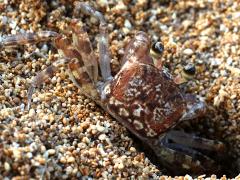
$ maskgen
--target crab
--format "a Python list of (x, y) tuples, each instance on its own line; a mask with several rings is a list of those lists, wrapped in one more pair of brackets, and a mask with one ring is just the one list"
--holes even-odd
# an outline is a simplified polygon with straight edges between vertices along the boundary
[[(54, 76), (59, 67), (63, 65), (68, 69), (71, 79), (84, 95), (94, 101), (114, 118), (118, 121), (145, 144), (151, 148), (159, 160), (164, 166), (177, 172), (181, 170), (188, 172), (199, 173), (205, 172), (211, 169), (215, 170), (219, 168), (213, 159), (207, 156), (208, 154), (222, 152), (224, 148), (224, 144), (220, 142), (198, 137), (180, 131), (172, 130), (176, 125), (182, 121), (196, 118), (203, 115), (206, 111), (206, 106), (204, 102), (197, 99), (194, 95), (186, 94), (178, 87), (179, 78), (174, 78), (162, 64), (158, 57), (164, 49), (160, 42), (156, 43), (151, 46), (151, 40), (145, 32), (139, 31), (128, 44), (125, 50), (120, 71), (114, 77), (111, 75), (110, 60), (107, 24), (102, 14), (86, 3), (78, 2), (75, 5), (75, 9), (98, 19), (99, 23), (99, 35), (98, 40), (99, 58), (97, 58), (94, 52), (87, 33), (78, 24), (79, 20), (75, 19), (71, 21), (70, 28), (72, 32), (72, 39), (53, 31), (46, 31), (5, 36), (0, 43), (0, 48), (38, 42), (51, 40), (56, 47), (63, 58), (55, 62), (39, 73), (33, 80), (28, 91), (28, 109), (30, 108), (31, 98), (35, 88), (46, 82), (46, 80)], [(190, 67), (190, 75), (192, 70)], [(98, 71), (100, 68), (100, 76)]]

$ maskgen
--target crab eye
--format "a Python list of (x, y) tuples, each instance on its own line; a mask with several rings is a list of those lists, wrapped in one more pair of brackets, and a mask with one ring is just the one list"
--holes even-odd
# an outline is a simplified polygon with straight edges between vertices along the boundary
[(196, 72), (196, 69), (194, 64), (188, 63), (190, 64), (185, 65), (183, 68), (183, 74), (184, 78), (188, 79), (192, 79)]
[(154, 54), (159, 55), (161, 55), (163, 53), (164, 49), (164, 45), (160, 42), (156, 42), (152, 44), (151, 50)]
[(188, 64), (185, 66), (184, 65), (184, 69), (183, 69), (185, 73), (190, 75), (194, 75), (196, 71), (195, 65), (190, 63)]
[(164, 50), (164, 47), (162, 43), (160, 42), (156, 42), (154, 43), (153, 43), (150, 50), (150, 54), (154, 60), (155, 61), (157, 61), (160, 57), (162, 54)]

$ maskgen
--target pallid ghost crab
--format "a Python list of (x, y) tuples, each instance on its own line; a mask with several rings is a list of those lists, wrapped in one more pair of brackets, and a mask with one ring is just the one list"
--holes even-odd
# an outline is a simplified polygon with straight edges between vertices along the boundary
[[(72, 34), (72, 40), (64, 36), (52, 31), (44, 31), (36, 33), (30, 33), (7, 36), (0, 43), (0, 48), (18, 45), (23, 45), (27, 43), (36, 43), (42, 41), (53, 40), (55, 46), (63, 56), (63, 59), (57, 61), (38, 74), (34, 79), (28, 91), (28, 108), (29, 108), (34, 88), (40, 85), (53, 76), (57, 70), (59, 65), (67, 65), (72, 80), (81, 91), (85, 95), (94, 101), (121, 123), (131, 132), (152, 149), (163, 164), (169, 167), (181, 169), (197, 173), (216, 168), (214, 161), (200, 152), (219, 152), (224, 146), (222, 143), (192, 136), (185, 133), (171, 130), (176, 124), (184, 120), (195, 118), (204, 113), (206, 108), (204, 102), (197, 100), (194, 96), (184, 94), (177, 85), (172, 77), (161, 65), (161, 63), (154, 61), (150, 53), (150, 39), (145, 32), (138, 32), (128, 45), (123, 56), (121, 70), (113, 77), (111, 76), (110, 63), (110, 58), (108, 50), (108, 41), (107, 24), (102, 14), (85, 3), (76, 2), (76, 10), (80, 10), (98, 19), (100, 23), (100, 33), (98, 41), (99, 55), (99, 60), (96, 58), (87, 34), (82, 28), (77, 25), (78, 20), (72, 20), (71, 26)], [(152, 49), (156, 54), (160, 52), (162, 47), (157, 42)], [(98, 75), (98, 66), (100, 67), (101, 75)]]

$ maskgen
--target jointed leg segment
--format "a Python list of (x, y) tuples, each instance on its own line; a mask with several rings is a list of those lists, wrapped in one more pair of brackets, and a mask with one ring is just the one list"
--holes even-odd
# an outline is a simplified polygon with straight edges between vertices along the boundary
[[(72, 23), (70, 27), (73, 32), (73, 42), (57, 33), (52, 31), (45, 31), (34, 33), (28, 33), (8, 36), (0, 40), (0, 48), (5, 48), (5, 47), (37, 43), (46, 41), (53, 40), (55, 45), (58, 49), (61, 54), (64, 55), (64, 59), (59, 62), (48, 67), (37, 75), (32, 82), (28, 92), (28, 109), (29, 109), (33, 92), (36, 87), (44, 83), (48, 79), (54, 76), (60, 64), (65, 64), (68, 62), (70, 73), (74, 82), (79, 86), (83, 93), (92, 97), (96, 97), (96, 86), (98, 79), (98, 63), (93, 51), (92, 47), (86, 32), (79, 28), (76, 21), (72, 21)], [(78, 2), (74, 5), (76, 5), (76, 10), (80, 10), (87, 14), (91, 15), (98, 19), (100, 23), (99, 27), (100, 31), (99, 40), (99, 64), (103, 81), (105, 82), (112, 78), (111, 74), (110, 65), (110, 58), (108, 50), (108, 37), (107, 24), (102, 14), (94, 9), (90, 6), (84, 3)]]
[[(224, 150), (224, 146), (222, 143), (202, 138), (192, 136), (186, 133), (177, 131), (171, 131), (163, 138), (159, 139), (159, 141), (154, 143), (154, 151), (160, 160), (162, 164), (170, 169), (174, 170), (176, 165), (176, 169), (179, 169), (180, 166), (182, 170), (187, 172), (191, 168), (192, 172), (197, 174), (201, 172), (205, 172), (206, 173), (211, 171), (212, 169), (217, 167), (214, 160), (209, 158), (208, 155), (213, 152), (221, 152)], [(178, 173), (177, 171), (173, 173)]]
[(73, 48), (74, 46), (80, 55), (81, 61), (86, 69), (87, 72), (89, 76), (92, 81), (92, 83), (96, 83), (97, 82), (98, 74), (98, 63), (95, 55), (90, 41), (87, 33), (77, 24), (77, 20), (73, 20), (71, 24), (71, 28), (73, 32), (72, 38), (73, 42)]
[[(194, 136), (183, 132), (177, 131), (171, 130), (173, 131), (169, 131), (163, 139), (160, 139), (154, 150), (161, 160), (166, 163), (165, 165), (171, 164), (171, 166), (175, 164), (181, 166), (186, 170), (190, 168), (197, 173), (204, 171), (211, 171), (213, 167), (217, 167), (214, 160), (209, 158), (208, 155), (214, 152), (218, 152), (220, 153), (224, 152), (225, 148), (223, 143)], [(215, 157), (219, 157), (216, 155), (215, 153)]]
[[(198, 174), (199, 172), (203, 172), (210, 169), (207, 169), (212, 167), (210, 166), (214, 164), (212, 160), (196, 151), (192, 151), (190, 156), (186, 154), (180, 152), (176, 149), (171, 148), (170, 146), (166, 147), (165, 145), (158, 144), (154, 149), (154, 151), (160, 161), (160, 163), (175, 173), (180, 173), (178, 172), (184, 173), (182, 172), (186, 171), (185, 174), (191, 168), (192, 172)], [(177, 170), (181, 169), (181, 171)], [(201, 161), (198, 160), (200, 159)]]
[(67, 59), (59, 59), (59, 60), (55, 62), (42, 71), (38, 73), (36, 77), (35, 76), (28, 90), (28, 94), (27, 98), (28, 98), (27, 106), (27, 110), (31, 109), (30, 108), (32, 97), (32, 95), (36, 87), (38, 87), (48, 80), (49, 79), (53, 77), (58, 69), (59, 69), (59, 66), (65, 65), (67, 61)]
[(97, 11), (90, 6), (85, 3), (80, 2), (76, 2), (78, 3), (75, 3), (75, 10), (80, 10), (86, 14), (93, 16), (97, 19), (99, 20), (100, 24), (99, 29), (100, 33), (98, 42), (99, 44), (99, 65), (101, 70), (101, 74), (104, 81), (106, 81), (112, 78), (111, 74), (110, 63), (110, 57), (108, 49), (109, 45), (108, 38), (107, 24), (105, 20), (103, 15), (98, 11)]
[(14, 46), (29, 44), (33, 44), (35, 43), (42, 42), (46, 41), (51, 40), (61, 35), (53, 31), (40, 31), (42, 32), (32, 33), (28, 33), (13, 35), (8, 36), (3, 38), (1, 42), (0, 40), (0, 49), (5, 47)]
[(172, 130), (173, 131), (169, 131), (165, 137), (166, 142), (167, 141), (171, 141), (175, 144), (177, 144), (183, 146), (187, 146), (187, 147), (196, 149), (201, 150), (205, 150), (211, 152), (223, 152), (225, 149), (225, 147), (223, 143), (216, 141), (198, 137), (199, 136), (194, 136), (190, 134), (185, 133), (180, 131), (176, 131)]
[[(8, 36), (2, 39), (2, 40), (0, 43), (0, 48), (2, 48), (20, 45), (31, 44), (52, 40), (55, 38), (61, 36), (57, 33), (52, 31), (40, 31), (42, 32), (32, 33), (28, 33), (13, 35)], [(48, 79), (54, 76), (54, 75), (58, 68), (58, 65), (62, 63), (62, 61), (59, 61), (55, 63), (56, 64), (48, 67), (37, 75), (34, 79), (29, 88), (28, 93), (28, 99), (27, 110), (28, 108), (29, 110), (33, 92), (36, 87), (41, 85), (43, 83)]]

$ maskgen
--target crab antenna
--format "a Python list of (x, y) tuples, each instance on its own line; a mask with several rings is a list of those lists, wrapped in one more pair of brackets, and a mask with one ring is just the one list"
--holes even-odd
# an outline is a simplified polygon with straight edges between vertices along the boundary
[(104, 17), (101, 13), (90, 6), (88, 4), (80, 2), (76, 2), (75, 4), (76, 8), (75, 10), (80, 10), (84, 13), (92, 16), (99, 20), (100, 23), (99, 28), (100, 33), (98, 42), (99, 44), (99, 61), (101, 72), (102, 77), (104, 81), (106, 81), (112, 78), (111, 74), (110, 63), (110, 56), (108, 50), (109, 47), (108, 36), (107, 24)]

